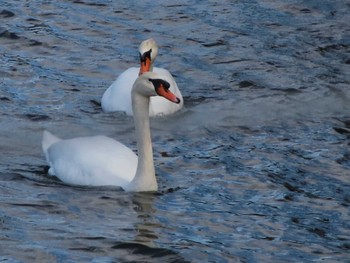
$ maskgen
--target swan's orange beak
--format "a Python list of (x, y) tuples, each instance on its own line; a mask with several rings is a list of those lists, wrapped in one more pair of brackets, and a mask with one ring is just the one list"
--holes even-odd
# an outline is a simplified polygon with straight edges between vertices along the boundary
[(150, 71), (151, 63), (151, 59), (148, 57), (147, 57), (143, 60), (141, 60), (140, 70), (139, 72), (139, 76), (146, 72), (149, 72)]
[(178, 104), (180, 103), (180, 99), (176, 97), (176, 95), (172, 93), (169, 89), (169, 87), (166, 87), (162, 84), (160, 84), (156, 90), (156, 91), (158, 95), (163, 97), (174, 103)]

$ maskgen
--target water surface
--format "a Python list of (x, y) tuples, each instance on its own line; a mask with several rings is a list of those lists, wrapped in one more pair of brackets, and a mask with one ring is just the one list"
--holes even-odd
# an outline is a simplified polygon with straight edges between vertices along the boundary
[[(23, 1), (9, 1), (0, 6), (0, 203), (0, 260), (4, 262), (343, 262), (349, 261), (350, 235), (350, 150), (350, 34), (349, 19), (350, 5), (345, 1), (186, 1)], [(115, 187), (80, 187), (67, 185), (47, 175), (47, 167), (40, 147), (42, 130), (47, 129), (63, 138), (87, 135), (104, 134), (117, 139), (135, 150), (133, 119), (121, 113), (104, 114), (98, 104), (104, 91), (123, 70), (137, 64), (139, 42), (153, 36), (161, 47), (156, 65), (169, 69), (175, 77), (185, 99), (185, 109), (172, 116), (151, 120), (156, 170), (160, 190), (156, 193), (126, 193)]]

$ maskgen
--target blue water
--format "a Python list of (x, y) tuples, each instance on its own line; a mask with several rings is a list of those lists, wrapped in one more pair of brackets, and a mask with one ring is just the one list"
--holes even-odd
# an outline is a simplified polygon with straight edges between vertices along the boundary
[[(349, 22), (350, 4), (346, 1), (194, 1), (18, 1), (10, 0), (0, 5), (0, 262), (349, 262), (350, 236), (350, 31)], [(46, 129), (63, 138), (88, 135), (104, 134), (117, 139), (136, 150), (133, 121), (122, 113), (104, 114), (99, 105), (102, 94), (119, 74), (127, 68), (137, 65), (139, 42), (150, 37), (155, 38), (161, 48), (155, 65), (166, 68), (172, 72), (185, 99), (185, 109), (172, 116), (152, 120), (152, 134), (157, 177), (160, 188), (157, 193), (127, 193), (112, 187), (80, 187), (67, 185), (47, 175), (47, 167), (41, 151), (41, 131)]]

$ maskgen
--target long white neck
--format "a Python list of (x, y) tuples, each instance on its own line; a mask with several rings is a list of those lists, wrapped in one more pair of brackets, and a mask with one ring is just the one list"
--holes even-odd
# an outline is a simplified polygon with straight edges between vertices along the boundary
[(133, 180), (128, 185), (125, 190), (130, 191), (157, 191), (158, 187), (155, 175), (155, 171), (153, 159), (153, 154), (151, 136), (150, 128), (149, 111), (149, 106), (150, 98), (142, 96), (136, 92), (132, 91), (132, 103), (134, 120), (136, 133), (138, 153), (138, 162), (136, 174)]
[(149, 71), (152, 72), (153, 72), (153, 65), (154, 61), (151, 60), (150, 68)]

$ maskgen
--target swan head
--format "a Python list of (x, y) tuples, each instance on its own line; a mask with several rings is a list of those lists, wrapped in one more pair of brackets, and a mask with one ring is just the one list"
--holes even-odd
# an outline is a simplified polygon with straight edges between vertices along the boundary
[(135, 92), (145, 97), (160, 96), (164, 97), (165, 98), (174, 103), (178, 104), (182, 101), (180, 99), (176, 97), (176, 95), (171, 92), (169, 88), (170, 88), (170, 83), (165, 80), (158, 74), (153, 72), (146, 72), (138, 77), (135, 82), (133, 86), (132, 92)]
[(139, 75), (149, 71), (152, 71), (152, 65), (158, 53), (158, 46), (155, 40), (151, 38), (142, 42), (139, 47), (140, 65), (140, 70)]

